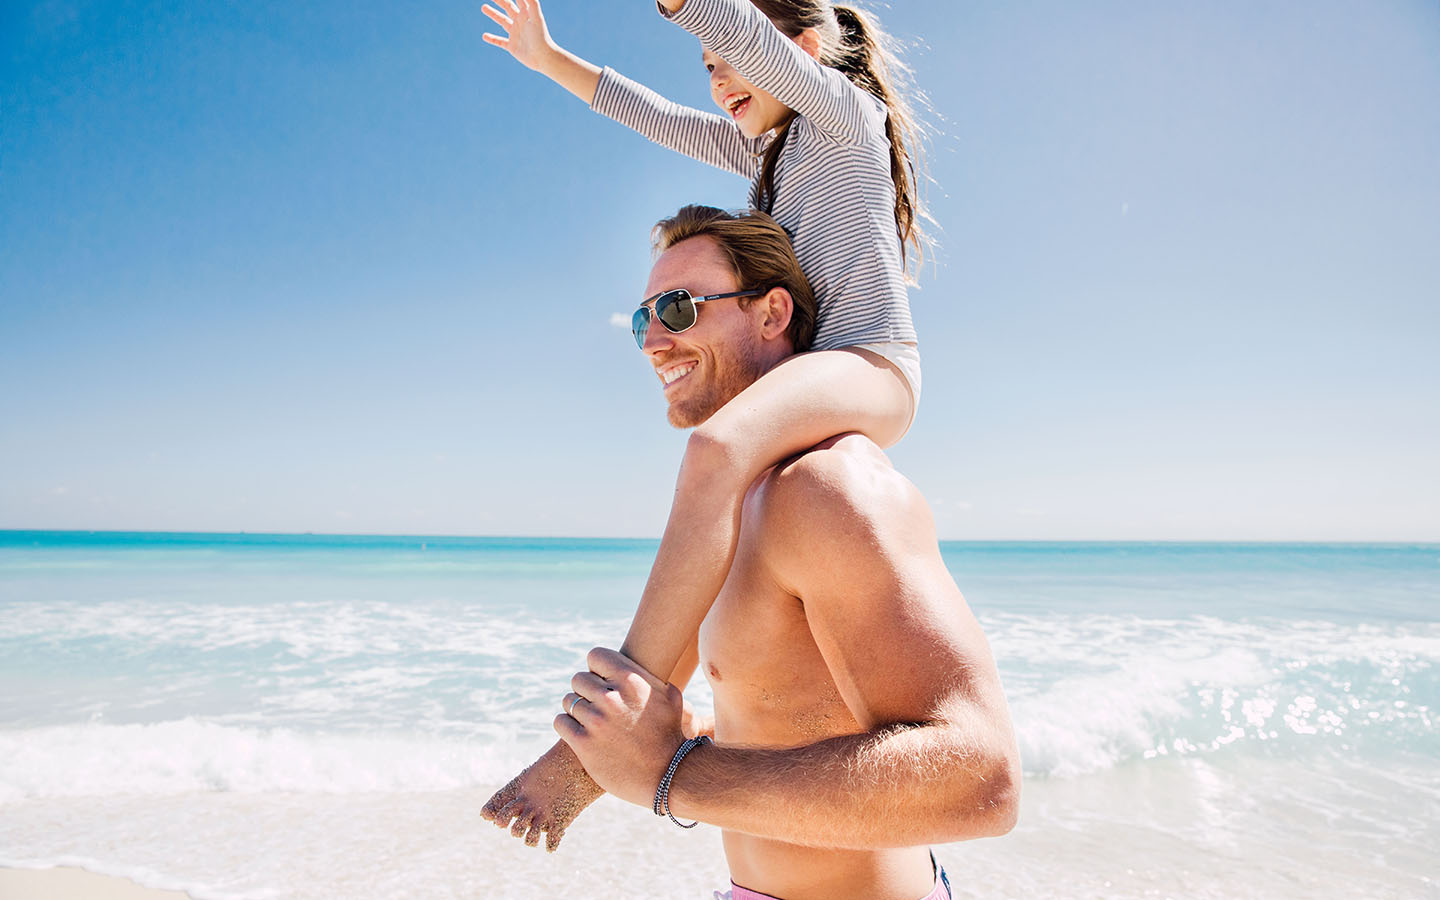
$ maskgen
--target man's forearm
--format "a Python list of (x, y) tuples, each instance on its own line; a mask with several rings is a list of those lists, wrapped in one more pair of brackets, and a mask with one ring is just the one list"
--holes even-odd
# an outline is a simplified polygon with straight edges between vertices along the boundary
[(892, 727), (881, 732), (835, 738), (794, 749), (755, 749), (706, 746), (693, 751), (681, 764), (670, 790), (670, 806), (677, 816), (697, 819), (726, 829), (813, 846), (866, 849), (920, 845), (1002, 834), (1013, 827), (1018, 807), (1019, 771), (1015, 750), (983, 725), (979, 731), (941, 724)]

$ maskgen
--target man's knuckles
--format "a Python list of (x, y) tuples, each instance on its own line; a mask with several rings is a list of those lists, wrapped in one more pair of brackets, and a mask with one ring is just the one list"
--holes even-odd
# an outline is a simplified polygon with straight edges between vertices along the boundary
[(628, 669), (632, 664), (627, 658), (615, 651), (602, 647), (595, 647), (590, 650), (586, 658), (588, 668), (603, 678), (608, 678), (612, 673)]
[(556, 716), (552, 721), (552, 726), (554, 730), (560, 737), (574, 748), (577, 742), (585, 736), (585, 728), (572, 717), (563, 713)]
[(642, 700), (648, 698), (651, 686), (647, 679), (637, 671), (628, 671), (613, 680), (622, 696)]

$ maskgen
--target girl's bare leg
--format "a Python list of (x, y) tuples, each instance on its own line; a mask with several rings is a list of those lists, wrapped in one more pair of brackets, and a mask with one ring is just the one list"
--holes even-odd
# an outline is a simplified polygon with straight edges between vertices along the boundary
[[(883, 447), (895, 444), (908, 428), (914, 407), (908, 384), (895, 366), (869, 351), (848, 349), (797, 354), (777, 365), (718, 410), (690, 436), (672, 507), (657, 557), (621, 651), (649, 671), (673, 673), (670, 681), (683, 687), (698, 664), (697, 633), (733, 562), (743, 498), (750, 484), (768, 468), (837, 434), (861, 431)], [(554, 850), (569, 823), (603, 792), (585, 772), (567, 745), (560, 742), (491, 798), (482, 815), (536, 846), (543, 831), (547, 836), (547, 849)]]
[(768, 468), (837, 434), (860, 431), (882, 446), (894, 445), (908, 428), (912, 414), (910, 390), (899, 370), (885, 359), (862, 349), (809, 352), (788, 358), (737, 395), (691, 434), (680, 473), (671, 512), (653, 568), (621, 651), (651, 672), (669, 671), (692, 640), (724, 582), (733, 561), (743, 498), (750, 484)]

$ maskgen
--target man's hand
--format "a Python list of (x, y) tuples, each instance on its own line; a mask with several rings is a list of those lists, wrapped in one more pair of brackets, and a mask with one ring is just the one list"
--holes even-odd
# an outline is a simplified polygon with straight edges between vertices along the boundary
[(636, 805), (649, 806), (662, 776), (676, 750), (685, 741), (682, 724), (683, 697), (678, 687), (660, 680), (617, 651), (597, 647), (586, 656), (590, 671), (577, 673), (572, 680), (572, 692), (562, 700), (567, 712), (556, 717), (554, 726), (557, 733), (574, 751), (590, 775), (607, 791)]
[(703, 715), (697, 712), (688, 701), (683, 701), (683, 708), (681, 722), (682, 731), (685, 738), (693, 738), (705, 735), (714, 738), (715, 723), (713, 715)]

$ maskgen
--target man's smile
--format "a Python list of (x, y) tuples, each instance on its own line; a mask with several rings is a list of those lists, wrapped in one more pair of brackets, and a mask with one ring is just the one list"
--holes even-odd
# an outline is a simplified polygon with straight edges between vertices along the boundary
[(697, 361), (691, 360), (662, 368), (656, 371), (666, 389), (675, 382), (686, 375), (698, 365)]

